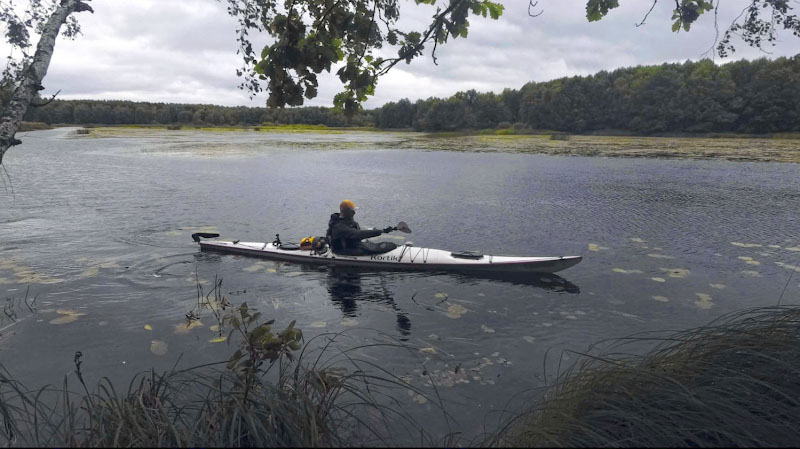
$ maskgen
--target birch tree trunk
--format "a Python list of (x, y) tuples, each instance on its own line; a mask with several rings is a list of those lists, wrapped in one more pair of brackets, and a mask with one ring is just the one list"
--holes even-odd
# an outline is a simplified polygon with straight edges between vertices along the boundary
[(2, 164), (3, 157), (9, 148), (21, 142), (15, 138), (19, 125), (33, 100), (40, 89), (42, 81), (46, 74), (53, 54), (55, 42), (61, 27), (66, 21), (68, 16), (73, 13), (87, 10), (92, 11), (90, 7), (79, 0), (61, 0), (58, 6), (45, 24), (32, 61), (23, 73), (23, 79), (14, 92), (10, 101), (0, 117), (0, 164)]

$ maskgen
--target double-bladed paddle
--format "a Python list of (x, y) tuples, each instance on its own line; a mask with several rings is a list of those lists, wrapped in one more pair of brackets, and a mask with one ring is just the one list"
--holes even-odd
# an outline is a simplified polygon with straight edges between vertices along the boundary
[(394, 230), (400, 231), (406, 233), (410, 233), (412, 232), (407, 223), (403, 221), (400, 221), (397, 226), (393, 227), (393, 231)]

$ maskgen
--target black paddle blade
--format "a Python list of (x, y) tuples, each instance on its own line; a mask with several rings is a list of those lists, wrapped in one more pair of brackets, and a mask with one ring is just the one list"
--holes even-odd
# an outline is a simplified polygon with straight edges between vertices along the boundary
[(402, 221), (396, 226), (396, 230), (406, 233), (410, 233), (412, 232), (407, 223)]
[(220, 234), (216, 233), (193, 233), (191, 236), (194, 241), (199, 243), (201, 238), (215, 238), (220, 236)]

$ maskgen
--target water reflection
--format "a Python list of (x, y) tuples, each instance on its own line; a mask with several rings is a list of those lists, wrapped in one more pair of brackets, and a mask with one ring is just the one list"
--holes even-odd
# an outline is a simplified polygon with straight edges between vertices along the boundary
[(356, 268), (344, 267), (329, 267), (327, 279), (327, 288), (331, 299), (342, 311), (344, 316), (348, 318), (357, 317), (358, 301), (366, 301), (386, 305), (396, 312), (396, 328), (402, 337), (401, 341), (407, 339), (411, 332), (411, 323), (406, 312), (402, 311), (396, 304), (391, 290), (387, 284), (386, 276), (365, 275), (365, 271)]
[(395, 286), (392, 281), (401, 281), (410, 277), (418, 281), (422, 278), (434, 278), (439, 277), (456, 283), (476, 286), (486, 281), (533, 287), (559, 293), (576, 294), (580, 293), (580, 288), (575, 284), (555, 274), (466, 273), (425, 273), (379, 272), (351, 267), (327, 267), (326, 280), (327, 288), (331, 301), (342, 311), (344, 318), (356, 318), (359, 314), (359, 302), (365, 301), (388, 307), (396, 313), (396, 329), (404, 340), (411, 334), (411, 322), (407, 312), (398, 306), (394, 299)]
[(460, 283), (472, 284), (484, 280), (493, 281), (518, 285), (530, 286), (559, 293), (579, 294), (580, 290), (579, 286), (555, 274), (543, 273), (492, 273), (488, 272), (482, 273), (478, 272), (474, 273), (465, 272), (459, 273), (447, 274)]

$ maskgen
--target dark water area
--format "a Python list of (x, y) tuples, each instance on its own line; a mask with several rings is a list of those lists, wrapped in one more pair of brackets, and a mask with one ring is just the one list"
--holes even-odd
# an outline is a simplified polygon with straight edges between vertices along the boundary
[[(180, 367), (226, 359), (233, 349), (226, 343), (212, 343), (214, 319), (206, 313), (199, 328), (181, 328), (186, 313), (197, 306), (197, 282), (207, 291), (219, 277), (229, 301), (257, 308), (281, 327), (294, 320), (308, 339), (323, 333), (344, 331), (354, 344), (380, 338), (403, 342), (415, 350), (382, 349), (362, 352), (365, 358), (425, 390), (432, 379), (452, 415), (451, 427), (469, 434), (498, 416), (488, 412), (534, 402), (547, 374), (575, 358), (563, 350), (584, 351), (594, 342), (645, 331), (689, 328), (747, 307), (800, 303), (800, 273), (787, 283), (800, 257), (800, 165), (793, 164), (472, 153), (402, 149), (402, 136), (381, 133), (307, 134), (152, 132), (113, 138), (78, 137), (71, 128), (27, 133), (4, 158), (12, 184), (0, 191), (0, 297), (9, 312), (0, 317), (0, 363), (31, 387), (60, 383), (71, 371), (75, 350), (84, 353), (83, 372), (90, 383), (105, 375), (124, 383), (138, 370), (171, 368), (181, 354)], [(324, 233), (328, 217), (345, 197), (355, 201), (361, 227), (384, 227), (406, 220), (414, 234), (385, 237), (399, 243), (405, 237), (417, 246), (513, 255), (584, 255), (584, 262), (555, 276), (494, 278), (434, 273), (399, 273), (315, 267), (203, 252), (190, 239), (192, 231), (218, 232), (230, 240), (271, 241), (278, 232), (284, 242)], [(413, 414), (440, 416), (431, 402), (411, 394), (398, 396)], [(36, 301), (35, 315), (21, 302), (27, 291)]]

